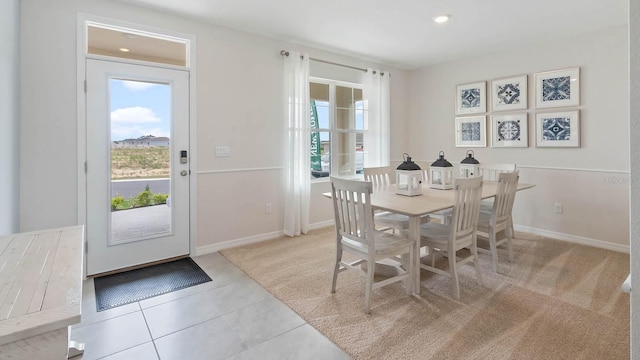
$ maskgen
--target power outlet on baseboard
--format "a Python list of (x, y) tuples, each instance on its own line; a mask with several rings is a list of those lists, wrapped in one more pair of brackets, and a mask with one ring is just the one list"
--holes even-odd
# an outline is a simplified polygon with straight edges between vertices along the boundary
[(554, 213), (559, 214), (563, 214), (563, 204), (561, 203), (554, 203)]

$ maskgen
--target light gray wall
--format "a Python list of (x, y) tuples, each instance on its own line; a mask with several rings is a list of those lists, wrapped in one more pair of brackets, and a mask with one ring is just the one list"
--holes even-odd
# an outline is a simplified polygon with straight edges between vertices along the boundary
[(630, 205), (631, 262), (632, 284), (633, 291), (630, 298), (631, 312), (631, 359), (640, 359), (640, 260), (638, 256), (640, 252), (640, 201), (636, 200), (640, 198), (640, 141), (637, 136), (640, 132), (640, 79), (640, 2), (634, 1), (629, 1), (629, 25), (630, 93), (630, 170), (631, 174), (630, 191), (631, 199), (635, 199)]
[[(628, 116), (628, 59), (627, 26), (566, 38), (561, 38), (530, 46), (516, 47), (512, 51), (480, 57), (474, 57), (457, 62), (421, 69), (411, 73), (410, 94), (411, 154), (416, 159), (435, 159), (440, 150), (444, 150), (448, 160), (458, 162), (463, 159), (467, 148), (456, 148), (454, 140), (455, 98), (455, 85), (487, 80), (488, 89), (491, 80), (524, 74), (528, 74), (528, 148), (492, 148), (487, 138), (487, 147), (473, 149), (480, 162), (516, 163), (521, 172), (521, 181), (537, 184), (534, 189), (517, 194), (513, 220), (522, 229), (554, 237), (622, 250), (628, 249), (628, 163), (629, 159)], [(534, 73), (580, 66), (580, 127), (581, 131), (580, 148), (536, 148), (535, 143), (535, 92)], [(553, 213), (554, 203), (563, 203), (564, 215)], [(487, 118), (487, 129), (491, 128), (489, 112)], [(488, 94), (488, 109), (492, 97)], [(547, 113), (555, 109), (543, 109)]]
[[(54, 2), (23, 0), (22, 52), (24, 56), (22, 72), (22, 156), (21, 179), (23, 184), (21, 204), (21, 226), (23, 231), (74, 224), (77, 220), (77, 175), (76, 151), (85, 151), (76, 147), (76, 17), (78, 12), (194, 35), (197, 39), (197, 59), (196, 91), (197, 163), (192, 171), (197, 178), (196, 246), (207, 252), (222, 243), (245, 239), (255, 239), (276, 234), (283, 229), (283, 213), (281, 174), (282, 160), (281, 141), (284, 128), (282, 97), (283, 62), (279, 50), (294, 49), (307, 52), (313, 57), (360, 67), (381, 68), (392, 72), (392, 116), (402, 132), (406, 127), (406, 72), (329, 52), (304, 47), (219, 27), (201, 22), (109, 1), (87, 0), (62, 0)], [(331, 204), (319, 194), (328, 186), (325, 182), (313, 185), (311, 222), (326, 222), (332, 219)], [(356, 71), (313, 64), (311, 74), (356, 82), (360, 74)], [(231, 157), (215, 157), (216, 145), (231, 146)], [(402, 153), (394, 148), (405, 135), (393, 132), (392, 137), (392, 154)], [(265, 214), (265, 203), (273, 204), (272, 214)]]
[(0, 199), (2, 199), (2, 206), (0, 206), (0, 235), (18, 232), (19, 228), (19, 105), (20, 35), (20, 0), (7, 0), (1, 2), (0, 9), (0, 80), (0, 131)]

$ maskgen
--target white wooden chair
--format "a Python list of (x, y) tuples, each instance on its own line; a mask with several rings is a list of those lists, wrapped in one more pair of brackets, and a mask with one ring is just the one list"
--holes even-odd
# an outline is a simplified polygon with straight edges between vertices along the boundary
[[(508, 249), (509, 261), (513, 263), (513, 251), (511, 241), (514, 235), (512, 226), (511, 215), (519, 178), (518, 170), (513, 172), (507, 172), (499, 174), (499, 181), (496, 195), (490, 212), (481, 211), (478, 224), (478, 235), (489, 239), (490, 250), (479, 248), (479, 251), (486, 251), (491, 254), (493, 271), (497, 273), (497, 266), (498, 260), (497, 247), (506, 243)], [(502, 232), (504, 233), (504, 237), (497, 241), (497, 235)]]
[[(455, 198), (451, 221), (448, 225), (429, 222), (421, 226), (421, 247), (427, 247), (430, 258), (430, 265), (419, 263), (420, 268), (442, 275), (447, 275), (451, 277), (454, 299), (460, 299), (459, 279), (457, 269), (459, 265), (469, 262), (474, 262), (478, 283), (482, 286), (482, 278), (478, 261), (477, 242), (476, 231), (479, 217), (480, 203), (482, 191), (482, 177), (476, 177), (467, 179), (455, 179), (454, 184)], [(448, 272), (435, 267), (435, 250), (445, 253), (448, 258), (449, 265)], [(456, 252), (464, 248), (470, 248), (470, 256), (459, 259)]]
[[(338, 273), (347, 270), (354, 270), (366, 278), (364, 313), (369, 314), (371, 293), (375, 289), (392, 283), (405, 280), (407, 294), (411, 294), (412, 275), (414, 271), (413, 265), (414, 245), (410, 239), (374, 229), (371, 202), (372, 183), (354, 180), (349, 180), (331, 177), (332, 191), (332, 196), (334, 207), (337, 251), (332, 283), (331, 292), (335, 293)], [(398, 260), (406, 259), (403, 264), (405, 270), (400, 270), (398, 275), (374, 283), (375, 262), (387, 258)], [(347, 252), (357, 257), (357, 261), (350, 263), (344, 262), (342, 258), (343, 252)], [(366, 262), (366, 272), (357, 266)]]
[(510, 172), (514, 172), (516, 169), (516, 164), (502, 163), (480, 163), (480, 172), (482, 176), (485, 181), (498, 181), (500, 173)]
[[(499, 181), (499, 174), (507, 172), (512, 172), (516, 171), (516, 164), (504, 163), (480, 163), (480, 168), (482, 176), (485, 181)], [(493, 199), (486, 199), (481, 202), (481, 213), (491, 213), (493, 206)], [(511, 232), (514, 232), (512, 220), (510, 220), (509, 224)]]
[[(374, 220), (375, 224), (383, 228), (388, 228), (403, 234), (403, 231), (409, 228), (409, 217), (405, 215), (386, 211), (378, 211), (374, 213)], [(395, 169), (389, 165), (384, 167), (374, 167), (364, 168), (363, 172), (365, 181), (371, 181), (374, 187), (381, 186), (391, 185), (396, 183), (396, 178)], [(428, 216), (424, 216), (422, 220), (423, 223), (429, 220)]]

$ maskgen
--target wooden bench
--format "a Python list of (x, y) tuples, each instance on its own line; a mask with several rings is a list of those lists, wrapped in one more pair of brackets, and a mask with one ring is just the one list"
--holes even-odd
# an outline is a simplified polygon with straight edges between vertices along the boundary
[(82, 296), (84, 226), (69, 227), (47, 230), (0, 236), (0, 359), (66, 359), (69, 355), (69, 326), (81, 322), (81, 304)]

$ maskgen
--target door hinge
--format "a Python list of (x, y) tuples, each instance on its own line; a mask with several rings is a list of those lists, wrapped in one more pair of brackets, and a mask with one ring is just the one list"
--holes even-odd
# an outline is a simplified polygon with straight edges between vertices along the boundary
[(85, 79), (84, 84), (84, 92), (86, 95), (87, 91), (87, 82)]
[(88, 254), (88, 241), (85, 241), (85, 254)]
[(87, 173), (88, 171), (88, 165), (86, 161), (84, 163), (84, 172)]

